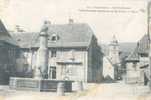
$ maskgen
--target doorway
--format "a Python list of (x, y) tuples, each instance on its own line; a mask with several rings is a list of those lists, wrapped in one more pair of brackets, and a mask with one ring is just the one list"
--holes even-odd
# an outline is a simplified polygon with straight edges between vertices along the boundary
[(49, 78), (52, 79), (56, 79), (56, 66), (50, 66), (49, 73)]

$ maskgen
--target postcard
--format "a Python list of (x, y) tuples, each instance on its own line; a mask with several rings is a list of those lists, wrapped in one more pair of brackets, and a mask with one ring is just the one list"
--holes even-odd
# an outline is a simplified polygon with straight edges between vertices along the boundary
[(150, 40), (151, 36), (151, 22), (150, 18), (151, 14), (151, 2), (148, 0), (0, 0), (0, 100), (76, 100), (150, 100), (151, 86), (151, 44)]

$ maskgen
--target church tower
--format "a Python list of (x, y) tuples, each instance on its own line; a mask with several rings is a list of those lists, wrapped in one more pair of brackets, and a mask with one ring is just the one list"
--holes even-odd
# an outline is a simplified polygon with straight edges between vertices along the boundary
[(107, 80), (110, 79), (117, 80), (119, 76), (119, 71), (118, 71), (120, 66), (120, 62), (119, 51), (119, 45), (117, 40), (115, 36), (113, 36), (113, 38), (109, 45), (108, 46), (109, 50), (109, 54), (104, 56), (103, 59), (103, 75), (106, 81), (107, 78)]
[(119, 76), (118, 74), (119, 70), (118, 72), (120, 65), (120, 60), (119, 51), (120, 53), (119, 49), (119, 45), (117, 40), (115, 36), (116, 35), (114, 35), (110, 44), (109, 45), (109, 58), (114, 68), (114, 78), (115, 80), (118, 79), (118, 75)]
[(109, 57), (113, 65), (114, 64), (119, 64), (120, 63), (119, 52), (119, 45), (117, 40), (115, 36), (116, 35), (114, 35), (110, 44), (109, 45)]

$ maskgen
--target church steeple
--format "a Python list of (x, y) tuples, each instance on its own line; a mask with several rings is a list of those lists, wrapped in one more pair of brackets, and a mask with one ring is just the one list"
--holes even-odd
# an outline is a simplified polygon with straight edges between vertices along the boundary
[(111, 60), (113, 64), (115, 64), (119, 63), (119, 46), (118, 41), (115, 36), (114, 34), (113, 37), (109, 45), (109, 57)]
[(118, 40), (117, 40), (115, 35), (113, 35), (112, 40), (110, 44), (116, 44), (117, 45), (118, 44)]
[(120, 64), (120, 60), (119, 51), (120, 53), (119, 49), (119, 45), (117, 40), (114, 34), (110, 44), (109, 45), (109, 58), (112, 64), (113, 64), (114, 70), (114, 79), (118, 79), (118, 71)]

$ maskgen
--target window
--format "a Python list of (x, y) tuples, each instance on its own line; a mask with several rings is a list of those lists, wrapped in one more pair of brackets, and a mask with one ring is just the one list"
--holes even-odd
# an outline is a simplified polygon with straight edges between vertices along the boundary
[(71, 50), (69, 53), (70, 60), (74, 61), (75, 59), (75, 50)]
[(54, 41), (58, 40), (57, 39), (56, 35), (55, 37), (54, 35), (51, 40)]
[(66, 77), (75, 76), (77, 74), (77, 70), (76, 66), (72, 65), (74, 64), (70, 64), (68, 65), (64, 65), (63, 68), (63, 73)]
[(143, 53), (145, 54), (140, 54), (142, 58), (143, 57), (148, 57), (148, 54)]
[(57, 54), (56, 50), (52, 50), (51, 53), (51, 57), (56, 57), (57, 55)]
[(57, 41), (59, 38), (60, 37), (56, 34), (52, 34), (51, 41)]
[(137, 63), (135, 62), (133, 62), (133, 67), (136, 72), (137, 69)]
[(69, 75), (73, 75), (71, 76), (77, 75), (77, 70), (76, 66), (72, 64), (73, 65), (69, 65), (68, 67), (69, 71)]
[(50, 79), (56, 79), (56, 67), (54, 66), (50, 66), (49, 75)]

